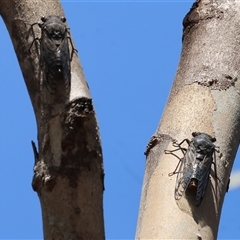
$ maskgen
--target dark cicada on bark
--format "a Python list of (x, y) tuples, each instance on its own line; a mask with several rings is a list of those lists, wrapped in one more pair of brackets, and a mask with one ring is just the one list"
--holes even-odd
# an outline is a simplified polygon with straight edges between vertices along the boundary
[[(46, 81), (48, 90), (52, 93), (56, 93), (56, 86), (63, 78), (66, 88), (67, 93), (70, 89), (71, 75), (71, 63), (73, 52), (76, 51), (73, 47), (71, 39), (68, 35), (69, 31), (66, 24), (66, 17), (51, 16), (46, 17), (41, 17), (42, 23), (37, 23), (41, 29), (41, 38), (39, 39), (40, 43), (40, 64), (43, 75), (43, 79)], [(69, 40), (72, 48), (71, 55), (69, 48)]]
[[(215, 159), (215, 155), (216, 147), (213, 143), (216, 139), (205, 133), (194, 132), (192, 140), (185, 139), (179, 144), (175, 142), (172, 145), (179, 148), (171, 151), (165, 150), (165, 153), (173, 155), (180, 159), (179, 164), (178, 163), (177, 167), (174, 172), (170, 173), (169, 176), (177, 174), (175, 189), (175, 199), (178, 200), (187, 192), (195, 194), (195, 202), (196, 206), (200, 205), (204, 196), (208, 183), (211, 170), (211, 165)], [(184, 156), (181, 159), (173, 152), (179, 150), (181, 150)], [(188, 147), (184, 149), (181, 145), (186, 141), (188, 143)], [(214, 163), (215, 169), (215, 176), (216, 174), (216, 166)]]

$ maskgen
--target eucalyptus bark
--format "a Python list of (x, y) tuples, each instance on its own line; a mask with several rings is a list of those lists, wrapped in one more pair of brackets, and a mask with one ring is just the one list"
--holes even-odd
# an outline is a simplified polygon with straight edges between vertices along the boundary
[[(183, 21), (183, 43), (181, 57), (171, 92), (160, 123), (154, 135), (150, 140), (146, 153), (147, 157), (145, 174), (138, 220), (136, 239), (216, 239), (221, 212), (229, 177), (240, 140), (240, 33), (240, 2), (236, 0), (229, 1), (201, 0), (195, 2)], [(218, 181), (215, 176), (213, 166), (206, 193), (199, 207), (190, 207), (186, 199), (185, 205), (181, 206), (177, 205), (174, 196), (176, 175), (169, 177), (168, 174), (174, 170), (178, 162), (176, 157), (164, 154), (164, 149), (173, 149), (172, 144), (173, 139), (180, 141), (186, 138), (191, 139), (191, 132), (205, 132), (218, 139), (215, 144), (219, 147), (219, 151), (216, 155)]]
[(65, 94), (59, 78), (59, 87), (56, 94), (52, 94), (46, 89), (39, 63), (39, 46), (36, 40), (31, 47), (34, 38), (42, 36), (37, 25), (33, 26), (32, 24), (39, 22), (41, 16), (47, 16), (51, 15), (64, 16), (63, 10), (58, 0), (37, 0), (33, 1), (25, 0), (0, 0), (0, 13), (5, 23), (12, 41), (30, 97), (36, 117), (38, 136), (38, 150), (32, 141), (35, 159), (34, 173), (32, 185), (39, 197), (42, 210), (43, 221), (44, 239), (73, 239), (104, 239), (103, 202), (103, 177), (102, 152), (97, 123), (88, 86), (85, 80), (77, 54), (74, 54), (71, 64), (71, 89), (69, 95)]

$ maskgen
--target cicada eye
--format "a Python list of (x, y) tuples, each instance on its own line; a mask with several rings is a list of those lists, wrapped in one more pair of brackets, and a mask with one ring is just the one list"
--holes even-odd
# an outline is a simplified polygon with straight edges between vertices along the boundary
[(46, 22), (46, 17), (44, 16), (41, 17), (42, 22)]
[(202, 133), (197, 132), (193, 132), (192, 135), (194, 137), (195, 137), (201, 134)]
[(216, 140), (216, 138), (214, 137), (210, 139), (213, 141), (211, 142), (215, 142)]
[(66, 22), (66, 18), (65, 17), (61, 17), (61, 21), (64, 22)]

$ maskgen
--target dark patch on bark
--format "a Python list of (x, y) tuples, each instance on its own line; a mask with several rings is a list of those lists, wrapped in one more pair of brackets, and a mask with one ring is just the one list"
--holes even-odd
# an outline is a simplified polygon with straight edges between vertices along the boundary
[(102, 151), (99, 143), (100, 141), (97, 131), (93, 126), (96, 126), (93, 107), (91, 99), (85, 98), (80, 98), (68, 104), (61, 116), (62, 120), (62, 127), (63, 131), (62, 135), (61, 144), (62, 152), (59, 166), (52, 166), (52, 157), (50, 140), (48, 132), (44, 135), (42, 145), (43, 147), (41, 156), (48, 160), (48, 162), (43, 161), (43, 159), (37, 163), (34, 169), (34, 175), (32, 185), (34, 190), (40, 193), (43, 186), (48, 191), (52, 191), (56, 183), (56, 177), (68, 178), (69, 182), (69, 186), (75, 189), (78, 185), (78, 179), (81, 174), (95, 174), (96, 172), (103, 185), (103, 191), (104, 189), (104, 174), (103, 165), (98, 163), (102, 161)]
[(144, 153), (144, 155), (146, 155), (147, 156), (152, 148), (157, 144), (159, 140), (157, 136), (153, 135), (150, 139), (147, 145), (146, 150)]
[[(85, 132), (84, 129), (84, 125), (87, 120), (88, 122), (89, 115), (95, 114), (94, 113), (94, 111), (92, 103), (92, 99), (84, 98), (80, 98), (68, 104), (66, 108), (65, 115), (66, 116), (63, 129), (65, 129), (65, 135), (62, 140), (62, 148), (63, 152), (72, 151), (78, 144), (79, 143), (75, 140), (78, 139), (78, 135), (83, 133)], [(83, 135), (80, 139), (84, 139)]]
[(237, 81), (237, 77), (234, 77), (227, 74), (222, 74), (222, 77), (218, 79), (217, 78), (213, 79), (201, 79), (203, 80), (197, 83), (200, 85), (206, 86), (208, 87), (212, 90), (227, 90), (229, 87), (234, 86), (236, 81)]
[[(61, 177), (69, 179), (69, 186), (75, 189), (78, 185), (78, 177), (83, 173), (87, 172), (96, 171), (96, 163), (89, 160), (94, 159), (99, 160), (100, 156), (94, 151), (88, 152), (87, 147), (84, 151), (80, 150), (75, 153), (68, 152), (68, 155), (63, 155), (61, 161), (61, 165), (57, 167), (53, 166), (48, 167), (42, 162), (38, 162), (34, 168), (34, 174), (32, 183), (32, 187), (34, 191), (41, 192), (41, 189), (43, 186), (46, 191), (51, 192), (55, 185), (57, 177)], [(103, 191), (104, 189), (104, 178), (103, 180), (104, 175), (103, 168), (99, 172), (100, 177), (103, 185)]]
[(169, 141), (173, 141), (173, 140), (170, 135), (158, 133), (152, 137), (151, 138), (149, 142), (148, 146), (151, 145), (148, 149), (147, 147), (147, 164), (146, 169), (148, 169), (150, 176), (152, 172), (154, 172), (155, 169), (158, 163), (158, 161), (164, 153), (164, 151), (169, 143)]
[(89, 160), (92, 159), (97, 159), (97, 153), (94, 151), (89, 152), (86, 145), (85, 141), (81, 144), (85, 145), (85, 148), (80, 149), (74, 154), (73, 155), (70, 151), (64, 156), (62, 156), (60, 169), (59, 167), (58, 172), (58, 174), (69, 179), (69, 184), (72, 188), (76, 188), (77, 186), (78, 178), (79, 174), (80, 174), (87, 171), (90, 172), (90, 171), (94, 171), (94, 163)]
[(183, 41), (185, 36), (190, 30), (194, 25), (198, 24), (198, 23), (200, 19), (198, 11), (198, 1), (194, 3), (193, 4), (191, 8), (184, 18), (183, 21), (183, 32), (182, 41)]
[(146, 148), (146, 151), (144, 153), (147, 157), (149, 153), (152, 148), (156, 146), (159, 142), (163, 142), (165, 139), (169, 139), (169, 135), (163, 134), (156, 134), (158, 135), (153, 135), (150, 139)]
[[(64, 114), (66, 116), (63, 122), (63, 126), (64, 131), (61, 143), (63, 153), (61, 159), (61, 163), (59, 171), (60, 175), (69, 179), (69, 185), (74, 188), (77, 187), (79, 173), (80, 174), (83, 172), (99, 171), (99, 175), (101, 179), (104, 188), (104, 173), (102, 164), (100, 169), (96, 169), (97, 164), (91, 160), (101, 161), (102, 155), (102, 151), (99, 144), (100, 139), (95, 129), (91, 129), (95, 124), (94, 111), (92, 103), (92, 99), (85, 98), (81, 98), (72, 102), (67, 105), (66, 110)], [(90, 138), (94, 139), (93, 141), (89, 141)]]
[(212, 19), (212, 18), (221, 19), (224, 17), (224, 11), (221, 9), (219, 9), (219, 4), (218, 2), (213, 0), (208, 3), (203, 3), (203, 5), (201, 0), (196, 0), (193, 4), (190, 10), (186, 15), (183, 20), (183, 35), (182, 40), (184, 40), (185, 36), (195, 27), (197, 27), (199, 22)]
[(74, 207), (73, 210), (74, 208), (74, 213), (78, 215), (82, 212), (81, 211), (79, 207)]

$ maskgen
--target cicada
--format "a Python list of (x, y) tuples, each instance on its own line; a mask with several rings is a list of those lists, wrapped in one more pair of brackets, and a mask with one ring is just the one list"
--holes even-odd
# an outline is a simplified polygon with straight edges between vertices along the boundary
[[(71, 62), (73, 53), (78, 51), (73, 47), (71, 39), (69, 36), (69, 30), (66, 24), (66, 18), (52, 15), (53, 16), (43, 17), (41, 18), (42, 22), (37, 24), (41, 29), (41, 39), (35, 38), (34, 41), (39, 39), (40, 45), (40, 66), (43, 73), (44, 78), (47, 84), (48, 89), (51, 93), (55, 93), (56, 89), (56, 84), (62, 79), (64, 79), (66, 91), (69, 91), (71, 80)], [(70, 55), (69, 42), (71, 43), (71, 48), (72, 50)], [(35, 22), (32, 26), (36, 24)]]
[[(175, 199), (180, 200), (183, 195), (188, 193), (193, 193), (195, 198), (195, 205), (199, 206), (201, 203), (208, 185), (209, 177), (211, 170), (211, 165), (214, 164), (215, 168), (215, 175), (217, 179), (216, 168), (215, 159), (216, 159), (215, 155), (216, 147), (214, 143), (216, 139), (205, 133), (196, 132), (192, 133), (193, 138), (191, 140), (185, 139), (180, 143), (174, 142), (172, 145), (179, 148), (171, 151), (165, 150), (165, 154), (172, 154), (181, 160), (178, 164), (174, 172), (170, 173), (169, 176), (177, 174), (175, 189)], [(178, 150), (181, 150), (183, 154), (183, 158), (180, 158), (176, 154), (172, 153)], [(186, 140), (188, 147), (183, 149), (182, 145)]]

